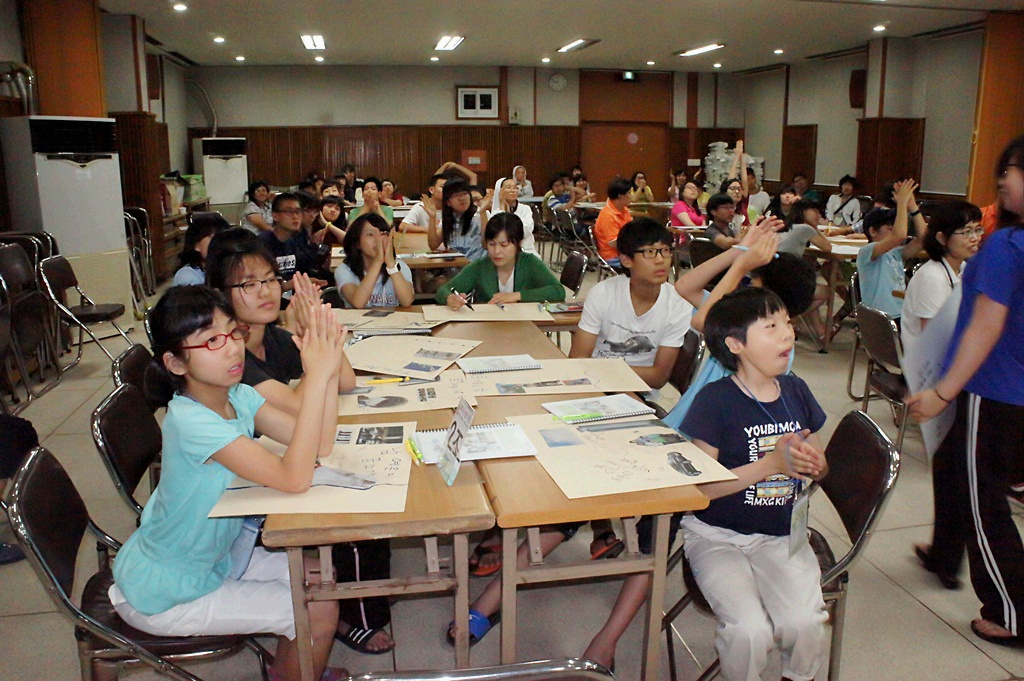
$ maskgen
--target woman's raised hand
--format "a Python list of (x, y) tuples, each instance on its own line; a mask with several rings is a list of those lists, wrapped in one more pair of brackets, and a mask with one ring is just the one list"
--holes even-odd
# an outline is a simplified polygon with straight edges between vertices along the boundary
[(380, 247), (383, 254), (383, 258), (385, 265), (389, 268), (394, 268), (396, 265), (396, 260), (394, 240), (391, 232), (386, 232), (382, 234)]

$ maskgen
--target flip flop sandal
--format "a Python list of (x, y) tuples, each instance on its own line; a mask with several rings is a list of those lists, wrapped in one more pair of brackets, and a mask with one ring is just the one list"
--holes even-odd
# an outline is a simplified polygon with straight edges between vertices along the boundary
[[(501, 610), (497, 611), (489, 617), (474, 609), (469, 609), (469, 644), (472, 646), (479, 642), (501, 618)], [(452, 628), (455, 623), (454, 619), (449, 625), (446, 634), (446, 639), (449, 645), (455, 646), (455, 639), (452, 633)]]
[(619, 556), (625, 550), (625, 543), (620, 539), (618, 539), (612, 531), (608, 531), (598, 536), (597, 540), (603, 542), (604, 546), (591, 554), (591, 560), (606, 559), (611, 559)]
[(1024, 647), (1024, 637), (1020, 636), (997, 636), (985, 633), (980, 630), (977, 625), (981, 620), (973, 620), (971, 623), (971, 629), (974, 634), (983, 640), (996, 645), (1014, 648), (1020, 648)]
[(381, 628), (369, 629), (351, 626), (345, 634), (335, 632), (335, 639), (343, 643), (350, 648), (363, 654), (378, 655), (389, 653), (394, 649), (394, 645), (384, 649), (374, 650), (368, 648), (369, 641), (379, 632), (385, 631)]
[[(501, 555), (501, 548), (498, 546), (490, 546), (478, 544), (470, 558), (470, 568), (469, 575), (473, 577), (485, 577), (490, 576), (500, 571), (502, 566)], [(498, 560), (487, 565), (480, 565), (479, 560), (486, 555), (497, 555)]]

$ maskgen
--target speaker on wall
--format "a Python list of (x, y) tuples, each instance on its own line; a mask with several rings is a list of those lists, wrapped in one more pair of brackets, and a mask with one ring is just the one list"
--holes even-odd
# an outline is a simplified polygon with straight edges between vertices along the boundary
[(849, 92), (850, 108), (861, 109), (865, 108), (866, 102), (866, 77), (867, 73), (866, 69), (858, 69), (851, 71), (850, 75)]

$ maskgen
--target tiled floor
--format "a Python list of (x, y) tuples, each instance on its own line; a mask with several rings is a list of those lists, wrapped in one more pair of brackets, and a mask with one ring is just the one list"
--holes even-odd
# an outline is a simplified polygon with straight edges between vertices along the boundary
[[(978, 603), (970, 589), (948, 592), (916, 564), (910, 545), (930, 538), (931, 504), (930, 472), (916, 428), (909, 427), (899, 479), (879, 529), (862, 559), (851, 571), (841, 678), (845, 681), (994, 681), (1024, 676), (1024, 653), (984, 643), (970, 633), (969, 620), (977, 615)], [(111, 389), (108, 360), (91, 346), (82, 364), (67, 375), (61, 385), (22, 414), (32, 420), (44, 443), (64, 463), (97, 522), (116, 537), (127, 538), (135, 521), (116, 494), (93, 446), (88, 423), (90, 412)], [(79, 676), (72, 626), (58, 614), (28, 565), (24, 562), (0, 568), (0, 681), (73, 680)], [(620, 581), (610, 580), (574, 585), (531, 589), (520, 600), (520, 659), (579, 655), (605, 618), (618, 592)], [(402, 670), (451, 667), (453, 660), (443, 634), (451, 615), (451, 600), (439, 597), (400, 601), (393, 606), (394, 635), (398, 643), (395, 655), (365, 656), (335, 645), (331, 663), (358, 672), (391, 669), (393, 664)], [(826, 441), (841, 416), (857, 406), (848, 399), (844, 388), (853, 334), (845, 330), (828, 356), (799, 346), (794, 370), (806, 380), (830, 417), (822, 437)], [(676, 628), (702, 664), (713, 656), (713, 620), (690, 610), (676, 621)], [(229, 659), (193, 665), (194, 672), (208, 679), (256, 679), (259, 675), (253, 657), (243, 652)], [(616, 675), (623, 679), (638, 679), (642, 630), (639, 617), (619, 644)], [(835, 545), (845, 547), (840, 523), (822, 494), (812, 502), (812, 521)], [(392, 567), (396, 574), (409, 573), (421, 566), (422, 546), (411, 542), (398, 545)], [(495, 631), (471, 651), (474, 665), (497, 664), (499, 637)], [(554, 562), (585, 555), (591, 534), (586, 529), (551, 556)], [(887, 407), (873, 402), (869, 412), (893, 437), (896, 431)], [(86, 544), (80, 554), (79, 571), (82, 578), (95, 569), (95, 554)], [(682, 680), (698, 676), (698, 666), (688, 657), (679, 663)], [(670, 603), (681, 592), (681, 578), (670, 575)], [(157, 679), (155, 673), (144, 670), (131, 673), (131, 679)], [(779, 679), (777, 661), (764, 678)], [(473, 580), (474, 595), (483, 587), (483, 580)], [(663, 661), (661, 678), (669, 677)], [(677, 645), (681, 658), (687, 653)]]

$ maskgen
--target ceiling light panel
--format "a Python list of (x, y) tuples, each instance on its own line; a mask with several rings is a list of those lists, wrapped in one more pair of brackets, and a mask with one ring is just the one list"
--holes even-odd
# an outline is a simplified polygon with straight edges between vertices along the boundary
[(689, 57), (698, 55), (724, 48), (724, 44), (713, 43), (715, 44), (707, 45), (678, 53), (679, 56), (685, 57)]
[(305, 48), (311, 50), (321, 50), (325, 49), (325, 42), (322, 35), (302, 35), (300, 37)]
[(578, 51), (589, 47), (601, 41), (598, 39), (577, 39), (558, 49), (558, 53), (566, 53), (572, 51)]
[(463, 36), (443, 36), (435, 47), (435, 50), (442, 51), (450, 51), (455, 49), (463, 42), (464, 38)]

